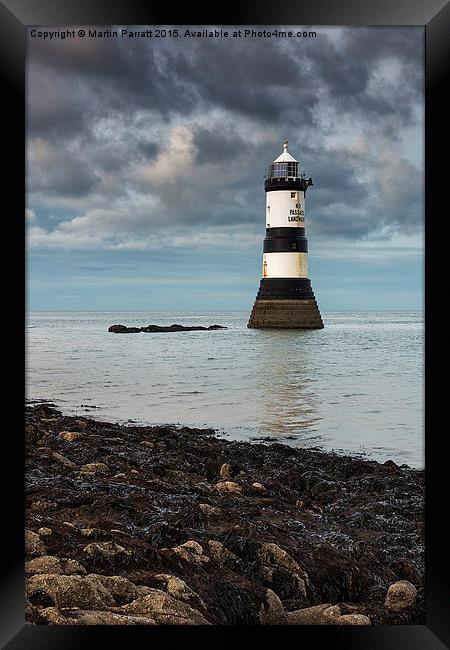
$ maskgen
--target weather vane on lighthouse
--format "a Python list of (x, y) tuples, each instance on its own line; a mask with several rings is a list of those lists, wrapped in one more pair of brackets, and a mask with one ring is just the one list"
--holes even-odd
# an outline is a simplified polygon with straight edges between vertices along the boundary
[(266, 235), (263, 246), (263, 275), (247, 327), (252, 328), (274, 328), (320, 329), (324, 327), (308, 274), (307, 260), (308, 244), (305, 234), (305, 196), (307, 188), (313, 184), (311, 178), (307, 179), (298, 172), (298, 162), (288, 151), (288, 141), (284, 141), (282, 154), (271, 163), (265, 183), (266, 201)]

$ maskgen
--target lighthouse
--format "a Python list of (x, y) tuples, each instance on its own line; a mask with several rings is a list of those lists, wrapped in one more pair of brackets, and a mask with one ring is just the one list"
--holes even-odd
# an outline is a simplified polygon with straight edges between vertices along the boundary
[(265, 329), (320, 329), (324, 327), (308, 274), (308, 243), (305, 234), (305, 197), (307, 188), (313, 185), (311, 178), (306, 179), (304, 173), (299, 174), (299, 163), (288, 151), (288, 141), (283, 143), (283, 152), (270, 165), (265, 182), (266, 204), (266, 235), (263, 245), (263, 262), (262, 277), (257, 295), (247, 327)]

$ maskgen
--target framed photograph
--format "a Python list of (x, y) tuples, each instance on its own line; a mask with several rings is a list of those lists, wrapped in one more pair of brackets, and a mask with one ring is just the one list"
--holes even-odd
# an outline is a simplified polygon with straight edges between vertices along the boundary
[(258, 3), (176, 12), (159, 5), (107, 2), (50, 5), (43, 1), (2, 1), (1, 19), (8, 197), (25, 222), (11, 236), (19, 271), (6, 285), (17, 305), (12, 320), (25, 328), (25, 435), (8, 436), (7, 462), (15, 469), (4, 479), (5, 537), (1, 639), (3, 648), (77, 648), (116, 642), (134, 643), (235, 643), (241, 628), (249, 627), (269, 645), (285, 633), (299, 635), (299, 642), (354, 650), (380, 648), (429, 650), (449, 647), (447, 559), (440, 494), (445, 494), (443, 454), (431, 437), (425, 391), (431, 346), (424, 338), (429, 317), (430, 256), (424, 253), (447, 180), (438, 156), (448, 118), (441, 95), (449, 58), (449, 6), (444, 2), (315, 3), (310, 6)]

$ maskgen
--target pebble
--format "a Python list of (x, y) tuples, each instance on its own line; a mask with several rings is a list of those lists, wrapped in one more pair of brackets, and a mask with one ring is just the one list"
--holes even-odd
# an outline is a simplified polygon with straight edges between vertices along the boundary
[(241, 493), (242, 491), (242, 487), (238, 484), (236, 482), (230, 481), (224, 481), (220, 482), (215, 485), (215, 489), (220, 492), (230, 492)]
[(226, 463), (224, 463), (220, 468), (219, 473), (220, 477), (224, 479), (228, 479), (232, 477), (232, 468), (230, 464)]
[(109, 472), (109, 468), (106, 464), (102, 463), (89, 463), (81, 466), (81, 470), (83, 473), (94, 474), (104, 474)]
[(84, 437), (83, 433), (72, 431), (63, 431), (59, 433), (59, 436), (63, 439), (69, 442), (73, 442), (78, 440)]
[(102, 529), (96, 528), (86, 527), (88, 528), (84, 528), (80, 529), (80, 534), (84, 537), (97, 537), (102, 536), (106, 533)]
[(262, 484), (258, 482), (255, 482), (251, 485), (256, 489), (265, 492), (267, 491), (267, 488)]
[(46, 527), (42, 527), (38, 529), (38, 534), (42, 537), (50, 536), (52, 533), (52, 529)]
[(69, 467), (69, 468), (73, 469), (77, 467), (76, 463), (75, 463), (71, 461), (61, 454), (57, 452), (51, 452), (50, 456), (65, 466)]

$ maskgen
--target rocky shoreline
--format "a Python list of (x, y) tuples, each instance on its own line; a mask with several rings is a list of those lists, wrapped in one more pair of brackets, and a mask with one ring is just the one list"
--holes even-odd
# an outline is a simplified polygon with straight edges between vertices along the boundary
[(26, 406), (26, 621), (33, 624), (136, 625), (335, 624), (339, 625), (424, 624), (424, 473), (389, 461), (383, 464), (278, 444), (232, 442), (217, 438), (213, 430), (169, 426), (139, 427), (100, 422), (89, 418), (63, 416), (52, 404)]

